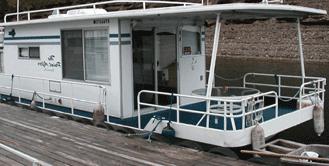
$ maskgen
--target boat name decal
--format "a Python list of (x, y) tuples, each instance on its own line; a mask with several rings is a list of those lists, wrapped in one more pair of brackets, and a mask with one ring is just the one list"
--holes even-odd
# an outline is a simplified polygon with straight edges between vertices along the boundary
[(110, 23), (110, 19), (100, 19), (98, 20), (94, 20), (93, 23), (96, 24), (109, 24)]
[(8, 32), (8, 35), (12, 36), (12, 38), (14, 38), (16, 34), (15, 29), (12, 29), (12, 30)]
[(52, 71), (53, 73), (54, 69), (54, 68), (58, 68), (61, 67), (61, 62), (57, 61), (56, 63), (55, 59), (55, 55), (50, 55), (47, 59), (47, 61), (38, 62), (38, 64), (36, 65), (43, 67), (45, 71)]

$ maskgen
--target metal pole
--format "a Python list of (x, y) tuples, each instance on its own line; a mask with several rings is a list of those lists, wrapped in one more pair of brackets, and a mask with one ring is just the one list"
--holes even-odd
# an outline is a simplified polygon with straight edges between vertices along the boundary
[(17, 0), (17, 21), (19, 21), (19, 6), (20, 2), (21, 1)]
[[(217, 14), (215, 31), (214, 35), (213, 48), (211, 58), (211, 63), (209, 72), (209, 76), (207, 86), (207, 92), (206, 94), (207, 98), (211, 97), (212, 87), (213, 89), (214, 75), (215, 70), (218, 47), (220, 32), (221, 23), (220, 20), (220, 14)], [(209, 119), (210, 107), (210, 100), (207, 100), (207, 117), (206, 125), (207, 129), (209, 126), (209, 122), (210, 118)]]
[(214, 72), (216, 64), (216, 60), (217, 56), (218, 47), (220, 32), (221, 23), (220, 20), (220, 14), (217, 14), (216, 24), (213, 42), (213, 48), (211, 58), (211, 63), (209, 73), (208, 84), (206, 96), (209, 97), (211, 96), (212, 86), (213, 88), (214, 76)]
[(299, 45), (298, 49), (300, 57), (301, 70), (302, 78), (302, 82), (304, 85), (305, 77), (305, 70), (304, 59), (303, 48), (302, 37), (300, 24), (300, 20), (301, 19), (297, 18), (297, 22), (298, 38), (298, 45)]

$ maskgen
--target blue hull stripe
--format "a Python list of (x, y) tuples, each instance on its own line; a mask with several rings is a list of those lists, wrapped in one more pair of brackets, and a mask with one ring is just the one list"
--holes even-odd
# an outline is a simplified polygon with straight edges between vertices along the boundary
[(25, 36), (23, 37), (5, 37), (4, 40), (31, 40), (46, 39), (60, 39), (60, 36)]
[[(125, 33), (121, 34), (121, 37), (124, 38), (129, 38), (130, 36), (130, 34), (128, 33)], [(119, 36), (119, 34), (109, 34), (109, 37), (112, 38), (118, 38)]]

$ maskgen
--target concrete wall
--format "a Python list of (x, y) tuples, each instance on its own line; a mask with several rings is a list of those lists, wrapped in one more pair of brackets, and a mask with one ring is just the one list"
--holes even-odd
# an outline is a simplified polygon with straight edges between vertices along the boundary
[[(285, 59), (294, 60), (298, 60), (297, 39), (297, 32), (295, 20), (284, 20), (270, 19), (272, 20), (236, 22), (227, 21), (222, 25), (222, 29), (220, 45), (220, 52), (217, 54), (222, 57), (233, 58), (257, 58), (273, 60), (280, 60)], [(305, 61), (324, 62), (329, 62), (329, 16), (320, 17), (315, 17), (305, 18), (301, 19), (302, 27)], [(322, 9), (329, 10), (329, 0), (314, 1), (300, 0), (286, 0), (285, 3)], [(206, 45), (207, 47), (206, 51), (207, 55), (211, 54), (213, 32), (215, 27), (213, 26), (207, 29), (207, 41)]]

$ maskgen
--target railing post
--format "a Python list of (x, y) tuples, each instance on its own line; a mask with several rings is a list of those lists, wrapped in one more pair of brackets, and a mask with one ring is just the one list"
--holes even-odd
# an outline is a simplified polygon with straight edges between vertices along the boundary
[(281, 96), (281, 76), (279, 74), (278, 79), (278, 96)]
[(245, 89), (246, 85), (246, 78), (248, 74), (248, 73), (244, 75), (243, 80), (243, 86)]
[(303, 92), (302, 92), (304, 88), (304, 84), (302, 84), (301, 88), (300, 86), (299, 99), (299, 109), (302, 109), (302, 98)]
[[(46, 92), (45, 87), (45, 80), (42, 80), (42, 87), (43, 91), (42, 89), (43, 92), (41, 93), (45, 93)], [(43, 98), (42, 96), (43, 107), (45, 110), (45, 98), (44, 100), (45, 94)]]
[(209, 98), (205, 101), (207, 101), (206, 104), (207, 104), (206, 111), (206, 115), (205, 113), (206, 117), (206, 127), (209, 128), (209, 126), (210, 118), (208, 113), (210, 113), (211, 100)]
[(177, 113), (176, 117), (177, 121), (176, 119), (177, 123), (180, 123), (180, 99), (178, 95), (177, 94), (176, 99), (177, 108), (176, 113)]
[[(18, 89), (22, 89), (21, 88), (21, 77), (19, 77), (18, 82)], [(19, 99), (19, 103), (21, 103), (21, 91), (19, 90), (18, 93), (19, 97), (18, 95)]]
[(137, 100), (138, 114), (138, 128), (141, 129), (141, 119), (140, 104), (140, 98), (141, 92), (139, 92), (137, 96)]
[(42, 100), (43, 104), (43, 109), (45, 109), (45, 100), (43, 96)]
[(224, 131), (228, 130), (227, 129), (227, 103), (228, 102), (224, 101), (224, 126), (223, 124), (224, 128)]
[(73, 99), (74, 95), (74, 90), (73, 83), (69, 84), (71, 85), (71, 114), (74, 115), (74, 103)]
[[(322, 81), (322, 90), (326, 90), (325, 89), (326, 80)], [(322, 92), (322, 99), (324, 103), (325, 96), (325, 92)]]
[(248, 101), (244, 100), (245, 101), (241, 103), (242, 105), (242, 129), (245, 129), (245, 107), (247, 106), (246, 102)]
[(71, 99), (71, 103), (70, 101), (71, 105), (71, 114), (74, 115), (74, 102), (72, 98)]
[[(277, 119), (278, 117), (278, 97), (279, 96), (275, 95), (275, 104), (276, 102), (275, 111), (275, 115)], [(265, 103), (264, 104), (265, 106)]]
[(143, 1), (143, 10), (147, 9), (146, 8), (146, 3), (147, 2)]

